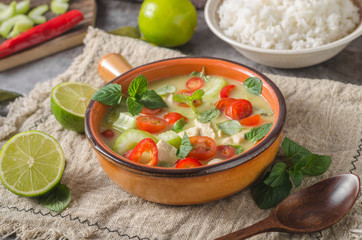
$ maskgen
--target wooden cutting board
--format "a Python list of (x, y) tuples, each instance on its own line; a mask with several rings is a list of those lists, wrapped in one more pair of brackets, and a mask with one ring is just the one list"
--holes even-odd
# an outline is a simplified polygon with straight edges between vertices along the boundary
[[(33, 61), (70, 48), (81, 44), (89, 26), (93, 26), (95, 22), (96, 14), (97, 9), (95, 0), (69, 0), (70, 5), (69, 9), (77, 9), (81, 11), (84, 16), (84, 20), (70, 30), (57, 37), (42, 43), (31, 48), (26, 49), (22, 51), (4, 58), (0, 58), (0, 72), (1, 72), (14, 67)], [(30, 0), (31, 4), (30, 9), (34, 7), (39, 5), (46, 4), (50, 5), (51, 0)], [(49, 10), (45, 15), (48, 20), (56, 16)], [(2, 0), (3, 3), (8, 4), (13, 0)], [(0, 43), (6, 40), (0, 37)], [(21, 0), (17, 0), (18, 2)]]

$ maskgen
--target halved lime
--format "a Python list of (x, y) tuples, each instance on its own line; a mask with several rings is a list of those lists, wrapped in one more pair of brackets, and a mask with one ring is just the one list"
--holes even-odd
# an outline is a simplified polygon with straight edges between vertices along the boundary
[(75, 82), (67, 82), (58, 85), (53, 88), (51, 95), (51, 110), (57, 120), (64, 128), (72, 130), (78, 132), (84, 132), (84, 117), (86, 109), (91, 99), (94, 94), (98, 89), (90, 85), (85, 83)]
[(39, 196), (47, 192), (55, 186), (60, 181), (65, 165), (65, 158), (64, 153), (59, 143), (54, 138), (43, 132), (37, 131), (26, 131), (13, 136), (3, 147), (0, 153), (0, 179), (5, 187), (16, 194), (29, 197)]

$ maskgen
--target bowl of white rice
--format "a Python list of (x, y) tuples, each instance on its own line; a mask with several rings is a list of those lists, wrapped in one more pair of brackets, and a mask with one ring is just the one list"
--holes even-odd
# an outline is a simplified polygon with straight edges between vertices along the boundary
[(335, 56), (352, 41), (362, 35), (362, 0), (209, 0), (204, 8), (206, 23), (214, 34), (229, 44), (246, 57), (258, 63), (279, 68), (298, 68), (310, 66), (323, 62)]

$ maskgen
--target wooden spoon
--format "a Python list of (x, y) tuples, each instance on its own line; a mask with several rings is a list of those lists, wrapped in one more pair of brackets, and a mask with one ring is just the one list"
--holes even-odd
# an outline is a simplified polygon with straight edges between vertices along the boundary
[(358, 176), (353, 174), (344, 174), (326, 179), (320, 182), (290, 196), (280, 203), (267, 218), (251, 226), (216, 239), (219, 240), (230, 240), (245, 239), (260, 233), (267, 232), (280, 232), (303, 233), (316, 232), (331, 226), (341, 220), (347, 214), (354, 204), (357, 199), (360, 189), (360, 180)]

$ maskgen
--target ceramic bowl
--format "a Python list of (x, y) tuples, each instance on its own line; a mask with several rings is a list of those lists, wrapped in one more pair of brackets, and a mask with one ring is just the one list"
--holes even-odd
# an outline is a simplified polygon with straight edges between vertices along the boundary
[[(284, 50), (266, 49), (249, 46), (241, 43), (225, 35), (219, 26), (219, 18), (217, 12), (218, 9), (223, 0), (209, 0), (205, 6), (204, 12), (207, 25), (214, 34), (222, 40), (229, 44), (246, 57), (256, 62), (268, 66), (287, 69), (290, 68), (300, 68), (314, 65), (325, 61), (335, 56), (342, 50), (352, 41), (362, 35), (362, 16), (359, 26), (351, 33), (343, 38), (328, 44), (313, 48), (298, 50)], [(360, 14), (362, 14), (362, 0), (355, 0), (360, 9)]]
[[(150, 82), (173, 76), (186, 75), (195, 70), (204, 67), (209, 75), (218, 75), (243, 82), (248, 77), (259, 77), (263, 83), (263, 96), (270, 104), (274, 112), (275, 118), (272, 128), (268, 134), (252, 148), (237, 156), (219, 163), (195, 168), (183, 169), (152, 167), (130, 161), (114, 152), (103, 142), (100, 136), (100, 130), (101, 120), (109, 107), (95, 101), (91, 101), (86, 111), (85, 124), (86, 135), (95, 152), (99, 162), (105, 173), (120, 187), (130, 193), (150, 201), (164, 204), (177, 205), (185, 205), (202, 203), (220, 199), (235, 193), (247, 187), (261, 175), (272, 162), (278, 150), (281, 140), (282, 129), (285, 121), (286, 109), (284, 98), (280, 91), (272, 81), (262, 74), (248, 67), (235, 62), (213, 58), (185, 57), (168, 59), (144, 65), (130, 70), (111, 81), (122, 85), (122, 89), (127, 89), (128, 85), (136, 76), (143, 74)], [(100, 75), (107, 80), (111, 79), (114, 75), (127, 70), (129, 65), (119, 62), (114, 64), (115, 54), (105, 56), (106, 58), (101, 60), (99, 65)], [(121, 66), (121, 70), (117, 71), (117, 66)]]

